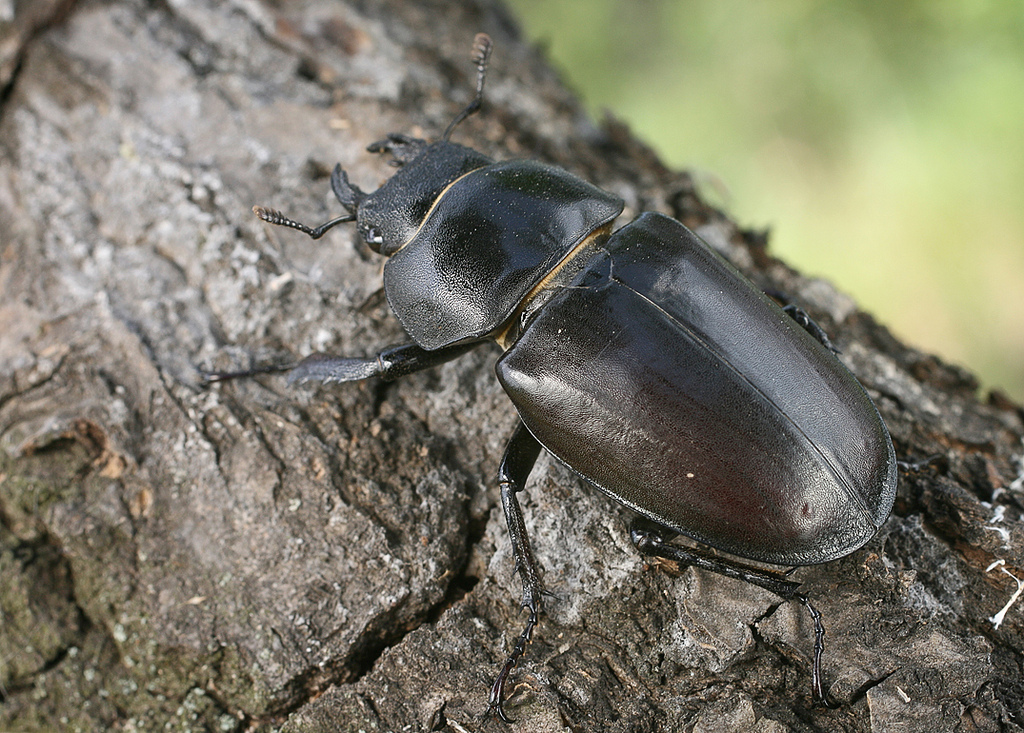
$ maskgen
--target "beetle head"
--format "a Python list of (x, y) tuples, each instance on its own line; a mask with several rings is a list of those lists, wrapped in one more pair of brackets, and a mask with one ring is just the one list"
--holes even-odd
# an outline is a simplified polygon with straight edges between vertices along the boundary
[(350, 182), (340, 165), (334, 168), (331, 178), (332, 189), (347, 213), (314, 228), (286, 217), (279, 211), (258, 206), (253, 209), (254, 213), (266, 222), (298, 229), (316, 240), (339, 223), (356, 221), (359, 233), (371, 249), (386, 256), (393, 255), (409, 240), (422, 224), (433, 205), (448, 186), (464, 174), (493, 162), (491, 159), (467, 147), (449, 142), (450, 135), (458, 124), (481, 108), (487, 64), (490, 55), (492, 42), (486, 34), (480, 33), (474, 38), (473, 59), (478, 71), (475, 97), (451, 122), (439, 141), (432, 143), (405, 135), (394, 134), (367, 147), (369, 152), (392, 154), (400, 170), (379, 189), (371, 193), (366, 193)]
[(434, 143), (399, 135), (393, 135), (368, 147), (369, 152), (390, 152), (402, 166), (382, 187), (371, 193), (365, 193), (349, 182), (346, 173), (338, 166), (332, 174), (332, 189), (343, 206), (356, 218), (358, 232), (370, 248), (386, 256), (394, 254), (419, 228), (436, 200), (449, 185), (464, 174), (491, 163), (491, 159), (467, 147), (442, 140)]
[(472, 59), (477, 68), (476, 90), (472, 101), (453, 119), (438, 142), (431, 144), (424, 140), (399, 134), (392, 134), (368, 147), (368, 152), (393, 154), (396, 164), (403, 166), (385, 185), (371, 194), (366, 194), (351, 184), (339, 166), (332, 175), (332, 187), (340, 202), (356, 219), (359, 233), (372, 249), (386, 256), (394, 254), (418, 229), (436, 200), (449, 185), (464, 174), (494, 161), (469, 148), (449, 142), (450, 135), (461, 122), (479, 110), (482, 104), (487, 65), (492, 49), (492, 41), (486, 33), (478, 33), (474, 39)]

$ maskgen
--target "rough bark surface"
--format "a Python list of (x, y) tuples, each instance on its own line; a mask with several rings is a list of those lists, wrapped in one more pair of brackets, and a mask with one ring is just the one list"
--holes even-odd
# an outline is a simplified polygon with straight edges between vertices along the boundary
[[(993, 623), (1024, 577), (1022, 409), (997, 396), (979, 402), (971, 375), (904, 346), (825, 282), (805, 280), (764, 252), (764, 236), (742, 230), (698, 199), (687, 176), (667, 170), (618, 124), (593, 125), (500, 7), (485, 0), (454, 2), (68, 1), (13, 3), (0, 23), (0, 728), (6, 730), (563, 731), (1024, 731), (1024, 602)], [(362, 188), (373, 189), (392, 172), (366, 145), (396, 130), (434, 138), (472, 95), (471, 38), (484, 29), (496, 43), (485, 113), (462, 124), (455, 137), (497, 158), (534, 157), (562, 166), (626, 198), (628, 215), (657, 209), (682, 219), (765, 287), (790, 293), (830, 334), (883, 413), (901, 458), (941, 457), (930, 466), (901, 476), (896, 510), (876, 539), (843, 561), (795, 571), (823, 613), (828, 630), (824, 672), (834, 709), (812, 707), (808, 674), (813, 631), (804, 610), (746, 584), (687, 569), (644, 565), (629, 545), (627, 515), (551, 460), (541, 459), (525, 499), (528, 527), (550, 593), (546, 615), (510, 687), (511, 728), (485, 716), (488, 687), (524, 620), (494, 476), (516, 415), (492, 375), (493, 347), (394, 383), (369, 382), (326, 389), (291, 389), (276, 375), (203, 389), (197, 368), (227, 369), (290, 360), (317, 350), (361, 355), (404, 339), (380, 292), (380, 261), (341, 226), (319, 242), (259, 223), (248, 209), (266, 203), (314, 224), (337, 214), (326, 175), (338, 160)]]

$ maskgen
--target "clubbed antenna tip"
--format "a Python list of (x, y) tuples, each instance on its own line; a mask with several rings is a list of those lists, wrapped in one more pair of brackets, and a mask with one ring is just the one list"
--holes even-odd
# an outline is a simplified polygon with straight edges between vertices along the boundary
[(444, 132), (442, 140), (446, 142), (457, 125), (481, 108), (487, 67), (493, 46), (492, 40), (487, 33), (478, 33), (474, 39), (471, 58), (477, 69), (477, 80), (475, 96), (469, 105), (459, 113)]

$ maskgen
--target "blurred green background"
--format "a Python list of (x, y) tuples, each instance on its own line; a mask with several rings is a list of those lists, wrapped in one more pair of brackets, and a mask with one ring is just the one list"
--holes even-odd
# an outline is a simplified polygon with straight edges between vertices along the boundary
[(673, 167), (693, 171), (704, 194), (746, 226), (771, 228), (770, 250), (805, 273), (829, 279), (910, 344), (968, 368), (980, 376), (984, 389), (998, 387), (1019, 401), (1024, 400), (1024, 1), (930, 0), (860, 2), (811, 0), (772, 3), (738, 0), (508, 0), (531, 38), (547, 47), (549, 56), (597, 118), (606, 109), (625, 121)]

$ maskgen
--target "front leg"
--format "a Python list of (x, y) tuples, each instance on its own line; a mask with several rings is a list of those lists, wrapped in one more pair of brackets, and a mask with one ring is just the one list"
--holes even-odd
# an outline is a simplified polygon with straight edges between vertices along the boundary
[(414, 160), (429, 145), (427, 141), (407, 135), (398, 133), (390, 133), (386, 139), (374, 142), (366, 148), (368, 152), (379, 154), (389, 153), (393, 156), (395, 164), (403, 165)]
[(388, 382), (415, 372), (447, 362), (460, 356), (479, 345), (479, 342), (470, 342), (429, 351), (413, 343), (385, 348), (375, 355), (367, 357), (346, 357), (315, 353), (296, 363), (268, 366), (232, 372), (216, 372), (203, 374), (207, 383), (218, 382), (270, 373), (288, 372), (289, 384), (318, 382), (325, 384), (357, 381), (377, 376)]
[(502, 504), (511, 540), (516, 570), (520, 575), (523, 587), (522, 606), (530, 612), (527, 623), (491, 688), (488, 711), (496, 714), (506, 723), (514, 722), (505, 714), (502, 706), (506, 681), (511, 672), (525, 652), (539, 618), (543, 590), (537, 567), (528, 539), (523, 513), (515, 493), (525, 489), (526, 481), (540, 452), (541, 445), (520, 421), (508, 443), (499, 470), (499, 477)]

